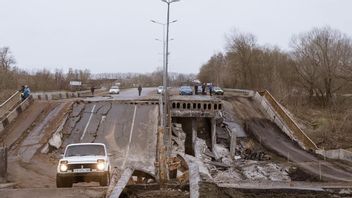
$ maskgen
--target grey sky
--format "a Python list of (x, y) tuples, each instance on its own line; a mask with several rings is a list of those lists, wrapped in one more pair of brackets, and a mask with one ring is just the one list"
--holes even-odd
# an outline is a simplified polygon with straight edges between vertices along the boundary
[[(162, 65), (162, 43), (155, 41), (155, 38), (162, 38), (162, 26), (151, 23), (151, 19), (165, 22), (166, 5), (159, 0), (94, 0), (0, 0), (0, 46), (9, 46), (13, 53), (20, 67), (30, 71), (37, 69), (46, 68), (50, 69), (61, 68), (66, 71), (69, 67), (81, 69), (89, 69), (92, 73), (111, 72), (151, 72)], [(171, 5), (171, 18), (179, 21), (171, 25), (171, 38), (176, 39), (170, 43), (170, 71), (186, 73), (197, 73), (201, 65), (207, 61), (213, 53), (221, 51), (225, 48), (225, 35), (231, 33), (235, 28), (242, 32), (249, 32), (256, 35), (260, 44), (276, 45), (287, 50), (292, 35), (311, 30), (312, 28), (328, 25), (352, 36), (352, 1), (347, 0), (205, 0), (184, 0)]]

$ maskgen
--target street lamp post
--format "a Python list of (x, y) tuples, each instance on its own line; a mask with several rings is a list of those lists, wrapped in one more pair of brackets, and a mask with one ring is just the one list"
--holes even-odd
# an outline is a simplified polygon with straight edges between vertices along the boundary
[(167, 146), (168, 148), (168, 152), (170, 155), (171, 136), (169, 126), (169, 121), (168, 102), (168, 89), (167, 91), (168, 83), (168, 73), (169, 53), (169, 35), (170, 15), (170, 4), (180, 1), (181, 0), (160, 0), (163, 2), (167, 4), (167, 14), (166, 31), (166, 35), (165, 54), (165, 59), (164, 78), (164, 83), (163, 81), (164, 87), (164, 119), (164, 123), (163, 129), (164, 127), (164, 132), (168, 134), (168, 140), (166, 140), (168, 144)]
[[(163, 115), (161, 123), (165, 131), (168, 126), (167, 121), (167, 100), (168, 94), (167, 96), (168, 78), (168, 54), (169, 56), (168, 47), (168, 42), (174, 39), (169, 39), (169, 33), (168, 35), (169, 25), (170, 24), (177, 22), (177, 20), (169, 21), (169, 6), (171, 2), (169, 3), (168, 4), (168, 18), (167, 23), (163, 23), (153, 20), (150, 21), (153, 23), (158, 24), (163, 26), (163, 72), (163, 90), (164, 96)], [(167, 33), (165, 36), (165, 25), (167, 28)], [(161, 40), (157, 39), (155, 40), (159, 40), (160, 41)]]

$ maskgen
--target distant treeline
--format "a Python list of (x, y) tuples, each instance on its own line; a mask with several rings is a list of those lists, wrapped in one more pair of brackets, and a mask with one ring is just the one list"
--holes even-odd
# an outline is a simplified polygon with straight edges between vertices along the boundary
[[(56, 69), (53, 73), (50, 70), (44, 69), (34, 72), (28, 72), (17, 67), (15, 58), (8, 47), (2, 47), (0, 50), (0, 92), (4, 95), (8, 95), (14, 92), (14, 90), (18, 90), (23, 85), (28, 85), (32, 91), (43, 91), (66, 90), (70, 90), (70, 81), (80, 81), (84, 84), (86, 88), (92, 86), (96, 87), (109, 86), (116, 82), (120, 82), (122, 87), (132, 87), (140, 84), (145, 87), (156, 86), (162, 85), (163, 73), (159, 67), (155, 72), (143, 74), (133, 73), (112, 73), (92, 74), (88, 69), (80, 70), (70, 68), (66, 73), (61, 69)], [(169, 79), (170, 85), (175, 86), (183, 84), (190, 84), (193, 79), (195, 79), (196, 75), (192, 74), (169, 73)], [(5, 92), (9, 94), (4, 94)]]
[(291, 41), (289, 51), (284, 51), (277, 47), (262, 46), (257, 43), (256, 37), (252, 34), (235, 32), (227, 38), (227, 47), (224, 53), (218, 53), (213, 55), (206, 64), (201, 67), (198, 77), (202, 82), (213, 82), (223, 87), (232, 88), (238, 88), (260, 90), (266, 89), (281, 99), (286, 99), (292, 96), (298, 95), (305, 96), (312, 102), (325, 106), (331, 103), (336, 95), (340, 93), (351, 92), (352, 70), (352, 40), (349, 36), (329, 27), (315, 28), (311, 31), (294, 36)]

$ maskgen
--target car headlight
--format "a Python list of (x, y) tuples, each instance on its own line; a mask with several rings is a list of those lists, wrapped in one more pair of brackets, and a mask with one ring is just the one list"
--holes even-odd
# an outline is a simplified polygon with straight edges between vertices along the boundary
[(60, 164), (60, 171), (62, 172), (66, 172), (68, 169), (67, 163), (69, 162), (66, 161), (61, 161)]
[(106, 164), (105, 160), (100, 159), (98, 160), (97, 161), (97, 169), (102, 171), (103, 170), (105, 169)]

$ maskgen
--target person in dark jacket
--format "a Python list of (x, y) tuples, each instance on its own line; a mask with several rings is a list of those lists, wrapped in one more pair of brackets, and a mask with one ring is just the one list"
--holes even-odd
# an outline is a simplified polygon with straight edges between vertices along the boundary
[(25, 87), (23, 94), (24, 100), (30, 96), (30, 90), (28, 86), (26, 84)]
[(20, 90), (19, 90), (21, 94), (21, 100), (24, 101), (25, 100), (24, 93), (25, 87), (26, 86), (22, 85)]
[(198, 85), (195, 85), (194, 88), (195, 95), (198, 95)]
[(142, 90), (142, 86), (140, 85), (138, 87), (138, 91), (140, 97)]
[(202, 86), (202, 95), (206, 95), (206, 91), (205, 93), (206, 89), (205, 91), (206, 87), (205, 83), (203, 83)]
[(94, 95), (95, 87), (93, 85), (91, 88), (91, 93), (93, 97)]
[(211, 97), (213, 93), (213, 85), (211, 83), (209, 86), (209, 91)]

